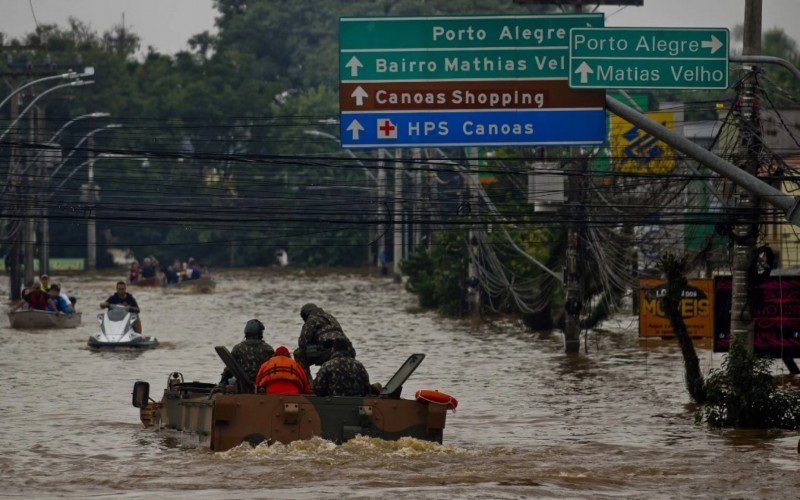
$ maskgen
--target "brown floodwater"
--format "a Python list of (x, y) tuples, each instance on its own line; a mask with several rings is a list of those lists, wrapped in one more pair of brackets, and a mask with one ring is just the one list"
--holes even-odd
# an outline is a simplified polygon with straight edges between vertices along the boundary
[[(684, 385), (680, 350), (668, 343), (639, 344), (634, 317), (621, 315), (588, 336), (588, 351), (571, 358), (562, 353), (562, 335), (526, 332), (516, 321), (501, 321), (474, 327), (469, 321), (445, 319), (416, 308), (415, 298), (390, 280), (353, 272), (328, 273), (256, 269), (217, 272), (217, 293), (207, 295), (169, 294), (159, 289), (131, 289), (141, 307), (145, 332), (158, 338), (162, 345), (146, 352), (94, 352), (85, 347), (89, 335), (97, 331), (98, 304), (113, 292), (116, 273), (55, 277), (71, 295), (77, 295), (85, 324), (74, 330), (30, 332), (11, 330), (5, 318), (0, 329), (2, 380), (0, 407), (0, 476), (4, 479), (0, 496), (39, 497), (43, 496), (104, 497), (200, 496), (214, 498), (423, 497), (493, 498), (698, 497), (797, 497), (800, 493), (800, 457), (797, 453), (797, 431), (719, 431), (697, 424)], [(439, 389), (459, 398), (458, 411), (449, 414), (442, 446), (410, 439), (393, 442), (362, 438), (337, 446), (319, 439), (269, 447), (242, 446), (221, 454), (194, 447), (191, 435), (161, 434), (142, 428), (130, 396), (134, 380), (149, 380), (154, 394), (159, 394), (171, 371), (180, 370), (188, 380), (216, 382), (223, 367), (212, 346), (232, 346), (241, 339), (244, 323), (255, 316), (267, 324), (266, 339), (273, 345), (295, 346), (301, 325), (299, 308), (310, 300), (335, 314), (354, 344), (373, 381), (385, 382), (409, 354), (422, 351), (428, 356), (405, 386), (406, 397), (421, 388)], [(702, 348), (698, 353), (705, 371), (719, 365), (722, 358)], [(8, 279), (2, 278), (0, 293), (7, 295)]]

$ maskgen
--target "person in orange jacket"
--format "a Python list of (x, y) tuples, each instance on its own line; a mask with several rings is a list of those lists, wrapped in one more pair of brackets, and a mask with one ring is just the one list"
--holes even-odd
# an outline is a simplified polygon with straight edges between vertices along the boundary
[(291, 358), (288, 348), (284, 346), (279, 346), (272, 357), (260, 366), (256, 379), (256, 392), (265, 392), (269, 394), (308, 394), (312, 392), (308, 379), (302, 366)]

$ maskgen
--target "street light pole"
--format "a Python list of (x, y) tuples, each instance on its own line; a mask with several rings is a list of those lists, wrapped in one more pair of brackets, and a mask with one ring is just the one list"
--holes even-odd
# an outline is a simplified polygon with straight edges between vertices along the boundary
[(67, 87), (75, 87), (93, 84), (95, 82), (91, 80), (85, 81), (81, 80), (80, 80), (58, 85), (48, 89), (36, 96), (0, 136), (0, 141), (4, 138), (25, 114), (42, 98), (48, 94), (56, 90)]
[(0, 104), (0, 108), (8, 102), (16, 95), (27, 88), (42, 82), (60, 79), (65, 79), (74, 80), (80, 78), (94, 75), (94, 67), (86, 67), (83, 73), (79, 74), (72, 71), (57, 75), (46, 77), (32, 81), (21, 86), (10, 93)]
[[(73, 148), (67, 156), (50, 175), (50, 178), (54, 178), (58, 172), (68, 161), (79, 147), (90, 138), (95, 134), (104, 130), (120, 128), (122, 127), (122, 124), (113, 123), (107, 125), (103, 127), (97, 128), (87, 133)], [(71, 173), (67, 178), (71, 177)]]

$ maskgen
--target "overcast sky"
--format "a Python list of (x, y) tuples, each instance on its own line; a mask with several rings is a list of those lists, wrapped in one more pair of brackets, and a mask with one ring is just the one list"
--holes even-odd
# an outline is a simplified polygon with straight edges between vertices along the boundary
[[(186, 41), (194, 34), (207, 30), (213, 30), (216, 13), (212, 0), (0, 0), (0, 32), (16, 37), (35, 30), (34, 14), (37, 22), (65, 24), (68, 17), (73, 16), (89, 24), (98, 31), (102, 32), (121, 22), (124, 13), (126, 26), (141, 37), (143, 50), (151, 46), (164, 53), (174, 53), (187, 47)], [(644, 0), (644, 7), (604, 7), (600, 9), (606, 13), (606, 26), (677, 27), (720, 27), (729, 28), (742, 23), (744, 14), (744, 0)], [(763, 0), (763, 30), (779, 26), (800, 43), (800, 0)], [(312, 5), (312, 0), (295, 0), (305, 1)]]

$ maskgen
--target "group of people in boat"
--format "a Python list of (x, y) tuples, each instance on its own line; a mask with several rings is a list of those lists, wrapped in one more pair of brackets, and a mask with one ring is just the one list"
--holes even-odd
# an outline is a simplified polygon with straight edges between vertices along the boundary
[(130, 267), (128, 280), (130, 284), (143, 284), (147, 282), (150, 284), (159, 284), (170, 285), (179, 283), (183, 281), (199, 279), (206, 273), (206, 269), (191, 256), (187, 261), (182, 262), (178, 259), (174, 259), (171, 264), (164, 266), (161, 265), (156, 257), (151, 255), (143, 259), (141, 267), (138, 260), (134, 260)]
[(75, 313), (75, 307), (76, 299), (68, 296), (58, 283), (52, 283), (48, 275), (44, 274), (40, 276), (38, 281), (27, 287), (23, 288), (20, 300), (12, 307), (12, 311), (23, 310), (40, 310), (55, 313), (58, 315), (70, 315)]
[[(264, 325), (257, 319), (248, 320), (244, 330), (245, 339), (232, 349), (231, 354), (255, 388), (257, 393), (278, 394), (315, 394), (319, 396), (364, 396), (372, 392), (368, 373), (362, 363), (355, 359), (356, 352), (337, 320), (333, 316), (314, 304), (310, 303), (301, 307), (301, 317), (304, 322), (293, 359), (287, 347), (283, 346), (274, 349), (263, 339)], [(223, 372), (219, 386), (220, 390), (225, 390), (234, 374), (227, 368)], [(309, 368), (314, 365), (320, 366), (316, 378), (312, 379)]]

